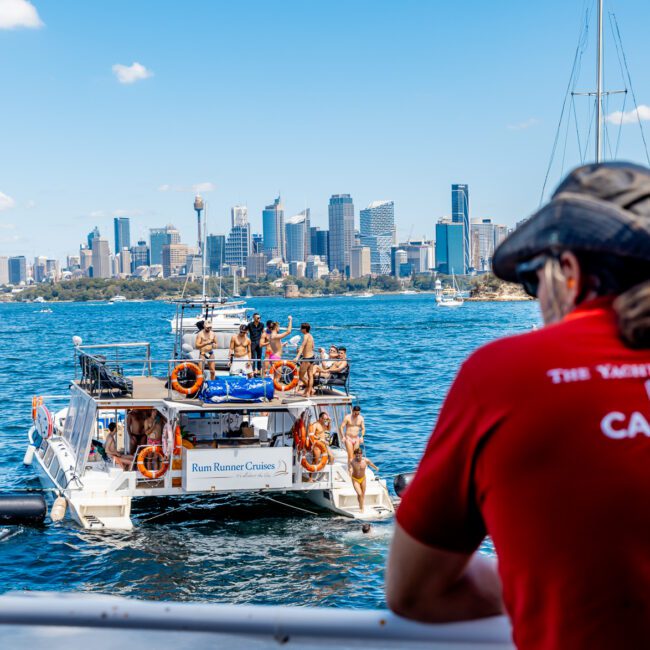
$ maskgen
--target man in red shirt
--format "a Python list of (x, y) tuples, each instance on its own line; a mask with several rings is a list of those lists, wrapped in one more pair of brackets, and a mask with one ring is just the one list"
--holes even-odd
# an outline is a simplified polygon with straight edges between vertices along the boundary
[[(452, 386), (415, 477), (403, 496), (387, 568), (386, 585), (388, 605), (399, 614), (422, 621), (439, 622), (485, 617), (505, 612), (511, 617), (515, 644), (520, 648), (650, 648), (650, 260), (650, 170), (632, 164), (612, 163), (577, 168), (559, 187), (552, 200), (507, 239), (495, 252), (492, 266), (497, 277), (522, 283), (529, 293), (538, 297), (546, 328), (497, 341), (478, 350), (463, 364)], [(491, 535), (499, 562), (476, 553), (486, 535)]]

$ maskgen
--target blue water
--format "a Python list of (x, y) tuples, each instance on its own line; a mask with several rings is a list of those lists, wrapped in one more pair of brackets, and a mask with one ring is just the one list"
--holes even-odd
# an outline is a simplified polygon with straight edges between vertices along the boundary
[[(310, 515), (253, 496), (234, 501), (221, 498), (194, 498), (190, 500), (134, 501), (135, 530), (127, 533), (82, 531), (68, 520), (39, 529), (17, 528), (0, 540), (0, 591), (27, 589), (101, 592), (146, 598), (240, 603), (311, 604), (368, 608), (383, 606), (383, 569), (392, 528), (391, 522), (374, 525), (371, 535), (362, 534), (358, 523), (324, 514)], [(251, 299), (248, 305), (283, 324), (290, 313), (295, 323), (310, 321), (317, 346), (346, 345), (352, 364), (352, 392), (359, 398), (367, 424), (367, 453), (385, 476), (413, 469), (421, 454), (450, 383), (462, 360), (478, 346), (501, 336), (528, 331), (539, 322), (536, 303), (467, 303), (460, 309), (437, 308), (431, 295), (398, 296), (361, 299), (348, 297), (294, 300), (271, 298)], [(166, 319), (174, 315), (174, 306), (165, 303), (81, 304), (50, 304), (53, 314), (39, 313), (40, 305), (0, 304), (0, 479), (3, 491), (39, 487), (32, 469), (22, 465), (33, 394), (62, 394), (73, 374), (71, 336), (80, 335), (86, 343), (150, 340), (156, 358), (170, 358), (173, 339)]]

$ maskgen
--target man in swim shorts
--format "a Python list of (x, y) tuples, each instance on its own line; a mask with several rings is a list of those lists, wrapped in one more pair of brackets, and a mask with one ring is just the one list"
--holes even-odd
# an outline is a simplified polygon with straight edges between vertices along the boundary
[(303, 390), (301, 394), (309, 398), (313, 393), (314, 371), (314, 365), (316, 361), (314, 356), (315, 346), (313, 337), (310, 333), (310, 323), (301, 323), (301, 332), (303, 335), (303, 339), (294, 360), (296, 363), (300, 361), (299, 374), (299, 378), (303, 385)]
[(352, 414), (347, 414), (340, 426), (340, 432), (341, 438), (344, 442), (348, 455), (348, 461), (352, 460), (354, 449), (364, 443), (365, 429), (365, 422), (364, 418), (361, 414), (361, 406), (355, 405), (352, 410)]
[(284, 333), (280, 333), (279, 322), (272, 322), (271, 325), (269, 337), (269, 354), (268, 359), (272, 362), (277, 361), (282, 359), (282, 339), (291, 334), (292, 328), (292, 316), (289, 316), (287, 329)]
[(353, 456), (349, 461), (349, 470), (353, 486), (357, 496), (360, 511), (364, 513), (364, 503), (366, 488), (366, 470), (368, 465), (377, 470), (379, 469), (368, 459), (363, 456), (361, 448), (357, 446), (353, 452)]
[(198, 332), (195, 341), (195, 348), (199, 351), (202, 362), (201, 365), (203, 371), (204, 365), (204, 361), (208, 363), (211, 379), (214, 380), (216, 375), (214, 357), (214, 350), (217, 346), (217, 339), (215, 334), (212, 330), (212, 321), (206, 320), (203, 325), (203, 329)]
[(232, 336), (230, 343), (230, 352), (229, 375), (244, 375), (250, 378), (253, 376), (253, 368), (251, 362), (251, 343), (247, 333), (247, 325), (241, 324), (239, 333)]
[[(331, 421), (329, 415), (324, 411), (319, 414), (319, 418), (309, 426), (309, 434), (315, 440), (317, 440), (323, 443), (327, 446), (328, 461), (331, 465), (334, 461), (334, 458), (329, 446), (330, 444), (330, 423)], [(317, 448), (313, 448), (314, 463), (316, 465), (320, 462), (321, 454), (321, 450)]]

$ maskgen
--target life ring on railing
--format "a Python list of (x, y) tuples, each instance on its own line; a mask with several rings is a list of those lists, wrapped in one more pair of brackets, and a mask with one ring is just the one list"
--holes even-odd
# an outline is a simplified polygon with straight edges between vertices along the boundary
[[(137, 457), (137, 468), (140, 473), (147, 478), (152, 479), (157, 479), (163, 476), (167, 471), (170, 464), (162, 452), (162, 448), (159, 446), (147, 446), (141, 450)], [(161, 458), (161, 467), (157, 470), (150, 470), (145, 465), (145, 460), (153, 455)]]
[(42, 438), (47, 439), (51, 438), (54, 432), (54, 419), (52, 414), (44, 404), (40, 403), (37, 408), (36, 417), (34, 422), (34, 426), (36, 430)]
[[(273, 376), (273, 382), (275, 389), (282, 392), (291, 390), (297, 386), (298, 382), (298, 368), (296, 364), (291, 361), (280, 360), (273, 363), (271, 367), (271, 371)], [(285, 373), (282, 371), (278, 371), (279, 368), (285, 368), (292, 371), (292, 378), (288, 383), (284, 383), (280, 380)]]
[(296, 420), (293, 426), (292, 431), (294, 442), (296, 449), (300, 450), (306, 447), (308, 441), (306, 428), (303, 420), (301, 419)]
[[(202, 386), (204, 379), (203, 373), (200, 367), (194, 363), (184, 362), (175, 367), (171, 374), (171, 384), (173, 389), (181, 394), (188, 395), (195, 393)], [(178, 379), (178, 375), (183, 371), (190, 371), (194, 373), (195, 378), (194, 382), (191, 386), (187, 387), (182, 386)]]
[(322, 471), (328, 462), (329, 456), (327, 447), (325, 443), (319, 440), (314, 440), (312, 443), (312, 454), (314, 449), (319, 448), (321, 451), (321, 457), (319, 463), (316, 465), (308, 462), (306, 457), (303, 457), (300, 465), (310, 473)]

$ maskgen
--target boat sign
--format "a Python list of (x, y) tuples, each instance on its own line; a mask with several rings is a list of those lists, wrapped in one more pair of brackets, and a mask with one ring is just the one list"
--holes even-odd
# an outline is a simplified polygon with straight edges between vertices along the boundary
[(200, 449), (183, 449), (183, 490), (190, 491), (238, 490), (291, 487), (292, 482), (291, 468), (292, 464), (292, 451), (291, 447), (271, 448), (246, 448)]

